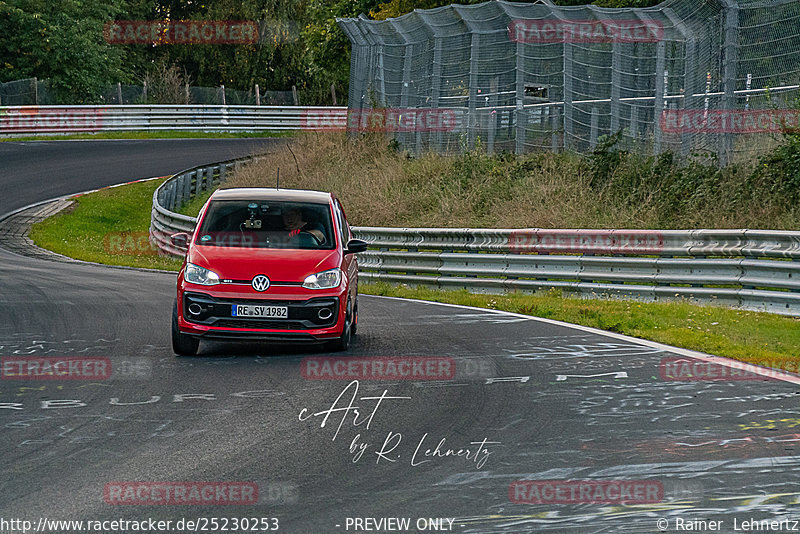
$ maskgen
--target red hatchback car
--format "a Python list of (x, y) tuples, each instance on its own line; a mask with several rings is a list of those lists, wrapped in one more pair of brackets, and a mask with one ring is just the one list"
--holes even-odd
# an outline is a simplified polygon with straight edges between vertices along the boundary
[(341, 204), (333, 194), (314, 191), (258, 188), (217, 190), (201, 210), (194, 234), (176, 233), (171, 238), (173, 245), (189, 248), (178, 277), (177, 296), (172, 318), (172, 342), (174, 353), (181, 355), (195, 355), (201, 339), (326, 342), (337, 350), (346, 350), (358, 325), (358, 264), (354, 254), (366, 250), (367, 242), (353, 239)]

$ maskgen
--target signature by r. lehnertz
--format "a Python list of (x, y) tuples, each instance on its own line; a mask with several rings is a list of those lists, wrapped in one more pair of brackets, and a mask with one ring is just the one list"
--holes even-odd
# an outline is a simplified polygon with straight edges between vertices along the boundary
[[(351, 426), (361, 431), (352, 438), (349, 448), (353, 463), (358, 463), (369, 449), (376, 457), (376, 464), (383, 462), (395, 463), (402, 459), (405, 448), (400, 446), (404, 443), (403, 433), (389, 431), (379, 448), (366, 441), (362, 436), (372, 425), (381, 406), (390, 402), (408, 401), (412, 397), (402, 396), (389, 396), (387, 389), (379, 396), (358, 396), (359, 384), (358, 380), (353, 380), (345, 387), (328, 408), (311, 413), (308, 408), (302, 408), (297, 419), (304, 421), (321, 418), (319, 427), (324, 428), (330, 424), (338, 424), (331, 440), (336, 441), (344, 426)], [(417, 440), (410, 456), (410, 466), (417, 467), (448, 458), (460, 458), (475, 465), (476, 469), (482, 469), (493, 452), (489, 450), (489, 446), (501, 444), (497, 441), (489, 441), (487, 437), (479, 441), (470, 441), (467, 446), (455, 447), (448, 445), (447, 438), (443, 436), (438, 442), (426, 432)]]

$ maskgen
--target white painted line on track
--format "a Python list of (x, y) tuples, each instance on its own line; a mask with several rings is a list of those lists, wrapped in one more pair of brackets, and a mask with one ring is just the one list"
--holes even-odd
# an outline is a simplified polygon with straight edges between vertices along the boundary
[(723, 357), (667, 345), (622, 334), (545, 318), (526, 315), (500, 310), (495, 310), (462, 305), (396, 297), (369, 295), (361, 295), (363, 296), (406, 301), (492, 313), (515, 317), (599, 335), (653, 348), (667, 352), (727, 367), (794, 384), (800, 385), (800, 376), (774, 369), (759, 366)]

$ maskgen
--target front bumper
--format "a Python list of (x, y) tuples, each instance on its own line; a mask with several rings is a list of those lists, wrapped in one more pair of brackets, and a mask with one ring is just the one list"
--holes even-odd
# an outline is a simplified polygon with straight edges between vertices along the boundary
[[(195, 291), (186, 291), (182, 294), (178, 325), (180, 330), (184, 333), (210, 339), (223, 339), (232, 340), (245, 338), (255, 340), (275, 340), (305, 342), (323, 341), (341, 336), (342, 327), (340, 297), (335, 295), (319, 296), (303, 299), (289, 299), (284, 295), (274, 295), (269, 298), (256, 298), (245, 296), (212, 295)], [(284, 306), (288, 307), (288, 318), (268, 318), (236, 317), (231, 314), (234, 305), (251, 305)]]

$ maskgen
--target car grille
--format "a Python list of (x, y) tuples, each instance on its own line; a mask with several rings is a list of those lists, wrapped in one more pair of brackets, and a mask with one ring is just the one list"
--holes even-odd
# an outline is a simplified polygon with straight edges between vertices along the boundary
[[(259, 299), (235, 299), (219, 298), (199, 293), (184, 293), (183, 314), (187, 321), (196, 324), (215, 327), (265, 329), (306, 330), (322, 328), (332, 326), (336, 323), (338, 315), (338, 299), (330, 297), (322, 297), (299, 301)], [(232, 317), (231, 311), (233, 305), (253, 305), (288, 306), (288, 318), (284, 319), (262, 318), (248, 318)], [(319, 318), (318, 313), (323, 308), (328, 308), (331, 312), (331, 316), (326, 319)], [(188, 311), (191, 304), (198, 304), (202, 311), (198, 314), (193, 314)]]

